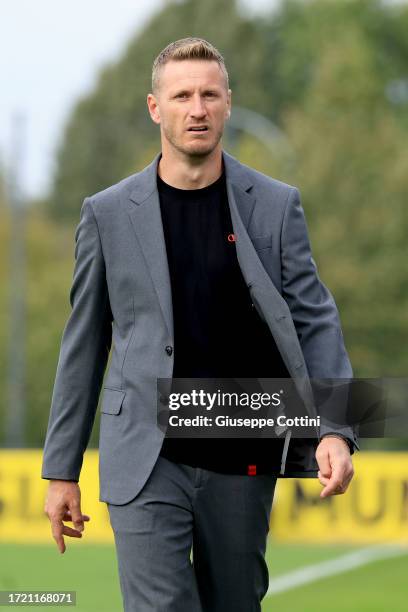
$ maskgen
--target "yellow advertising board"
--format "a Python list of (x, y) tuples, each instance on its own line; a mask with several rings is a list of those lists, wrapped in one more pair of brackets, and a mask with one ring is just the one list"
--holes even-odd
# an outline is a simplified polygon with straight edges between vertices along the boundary
[[(353, 457), (355, 475), (346, 493), (323, 499), (319, 497), (322, 487), (317, 479), (280, 479), (276, 489), (271, 518), (271, 534), (276, 540), (298, 542), (345, 543), (408, 542), (408, 452), (358, 452)], [(48, 519), (43, 512), (48, 482), (40, 478), (42, 455), (41, 450), (0, 450), (0, 541), (17, 542), (53, 542)], [(98, 453), (94, 450), (88, 450), (85, 454), (80, 482), (82, 512), (91, 516), (91, 521), (87, 523), (82, 539), (88, 542), (114, 542), (106, 504), (99, 502)]]
[[(48, 485), (48, 481), (41, 478), (42, 450), (2, 450), (0, 454), (0, 541), (28, 543), (33, 542), (54, 542), (51, 533), (49, 518), (43, 513)], [(82, 539), (87, 542), (113, 542), (113, 535), (109, 521), (109, 516), (106, 504), (99, 502), (98, 455), (97, 450), (88, 450), (85, 454), (80, 480), (82, 512), (90, 516), (90, 521), (86, 523)], [(70, 542), (74, 542), (74, 538), (67, 538)]]
[(317, 479), (290, 479), (278, 485), (274, 501), (271, 522), (271, 532), (276, 540), (296, 542), (351, 543), (408, 542), (408, 452), (358, 452), (353, 455), (354, 476), (345, 494), (332, 496), (321, 500), (319, 496), (323, 487)]

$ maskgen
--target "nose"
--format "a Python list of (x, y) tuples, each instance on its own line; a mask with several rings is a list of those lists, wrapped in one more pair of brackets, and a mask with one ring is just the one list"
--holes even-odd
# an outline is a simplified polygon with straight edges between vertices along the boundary
[(206, 110), (205, 105), (202, 100), (200, 95), (198, 94), (193, 97), (192, 108), (191, 106), (190, 113), (191, 117), (202, 117), (206, 115)]

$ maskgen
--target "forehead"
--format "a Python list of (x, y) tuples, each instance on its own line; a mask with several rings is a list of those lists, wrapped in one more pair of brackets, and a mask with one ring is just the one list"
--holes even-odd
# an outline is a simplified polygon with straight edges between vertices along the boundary
[(173, 89), (181, 87), (218, 86), (224, 86), (224, 76), (218, 63), (214, 60), (196, 60), (181, 60), (179, 61), (171, 60), (163, 66), (160, 76), (161, 86), (167, 89)]

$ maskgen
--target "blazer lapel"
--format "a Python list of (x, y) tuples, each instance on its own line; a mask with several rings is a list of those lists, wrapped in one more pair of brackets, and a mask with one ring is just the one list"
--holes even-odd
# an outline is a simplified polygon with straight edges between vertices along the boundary
[(237, 257), (242, 273), (255, 304), (268, 325), (290, 373), (294, 376), (300, 375), (298, 371), (305, 363), (294, 327), (291, 334), (287, 333), (287, 323), (292, 321), (289, 308), (263, 266), (253, 245), (244, 221), (248, 224), (256, 200), (252, 194), (248, 193), (248, 189), (252, 184), (250, 180), (241, 180), (240, 167), (231, 161), (230, 166), (232, 171), (227, 179), (227, 191), (236, 242)]
[(236, 242), (237, 258), (244, 278), (251, 294), (253, 302), (257, 304), (259, 312), (264, 318), (275, 340), (282, 357), (307, 410), (311, 416), (316, 416), (313, 394), (307, 372), (307, 368), (288, 305), (275, 286), (260, 260), (247, 231), (256, 200), (255, 196), (248, 192), (253, 185), (244, 167), (235, 158), (223, 152), (226, 170), (227, 192)]
[(134, 230), (143, 252), (169, 333), (170, 338), (174, 340), (172, 301), (170, 279), (165, 242), (157, 183), (157, 166), (162, 153), (159, 153), (152, 162), (142, 172), (137, 175), (137, 182), (130, 194), (129, 215)]

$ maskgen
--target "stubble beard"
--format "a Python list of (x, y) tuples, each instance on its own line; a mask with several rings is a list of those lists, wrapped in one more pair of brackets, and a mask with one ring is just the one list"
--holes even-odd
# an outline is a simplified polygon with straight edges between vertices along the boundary
[(216, 138), (207, 143), (197, 143), (196, 147), (193, 142), (187, 146), (179, 139), (173, 130), (165, 126), (162, 126), (163, 132), (165, 137), (172, 147), (184, 155), (195, 158), (207, 157), (217, 146), (221, 139), (224, 131), (221, 128), (216, 134)]

